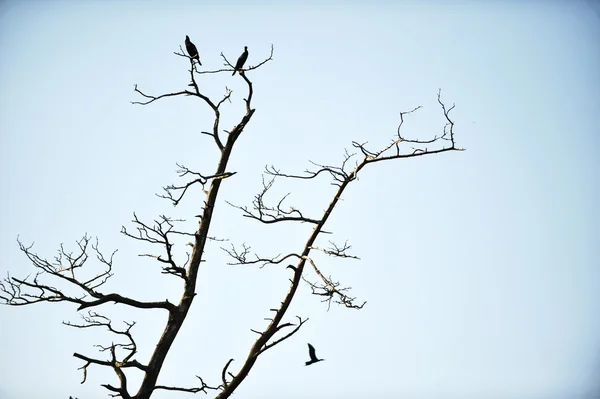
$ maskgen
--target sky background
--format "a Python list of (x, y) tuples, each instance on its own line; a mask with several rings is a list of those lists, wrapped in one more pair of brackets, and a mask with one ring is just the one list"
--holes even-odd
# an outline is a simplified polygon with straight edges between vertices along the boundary
[[(1, 1), (0, 14), (0, 273), (23, 277), (34, 270), (16, 244), (17, 235), (43, 257), (53, 258), (61, 242), (69, 248), (87, 231), (107, 253), (118, 248), (113, 277), (106, 289), (144, 300), (177, 300), (181, 280), (160, 274), (159, 264), (136, 254), (161, 250), (135, 243), (118, 233), (122, 225), (131, 228), (132, 213), (149, 222), (161, 214), (190, 219), (181, 227), (193, 232), (205, 196), (196, 188), (177, 209), (153, 195), (169, 184), (178, 182), (175, 162), (209, 174), (215, 170), (216, 150), (210, 138), (199, 133), (213, 125), (208, 107), (194, 98), (170, 98), (145, 107), (135, 105), (134, 83), (151, 95), (179, 91), (189, 83), (188, 60), (174, 55), (189, 34), (206, 68), (220, 69), (222, 51), (233, 61), (249, 46), (249, 65), (257, 65), (275, 47), (273, 61), (247, 75), (254, 83), (254, 116), (237, 143), (228, 170), (238, 173), (223, 184), (210, 234), (238, 244), (245, 242), (263, 256), (300, 250), (312, 228), (306, 225), (264, 226), (243, 217), (224, 200), (248, 206), (261, 186), (261, 171), (270, 163), (289, 173), (305, 171), (310, 161), (337, 165), (353, 141), (367, 141), (375, 148), (385, 145), (395, 135), (400, 112), (424, 106), (405, 120), (405, 136), (426, 139), (440, 132), (445, 122), (435, 98), (440, 87), (445, 104), (453, 105), (457, 145), (468, 150), (372, 165), (350, 186), (326, 228), (339, 243), (347, 240), (361, 260), (341, 261), (314, 254), (323, 272), (353, 288), (352, 295), (369, 303), (360, 311), (322, 304), (303, 283), (287, 316), (310, 317), (298, 334), (263, 355), (235, 395), (241, 398), (600, 398), (600, 159), (600, 4), (591, 1), (383, 2), (308, 2), (280, 5), (273, 2), (116, 2)], [(229, 266), (218, 242), (208, 246), (194, 305), (164, 365), (160, 383), (195, 387), (197, 374), (218, 385), (222, 367), (230, 357), (237, 372), (256, 336), (248, 329), (263, 329), (270, 311), (284, 297), (290, 272), (282, 267)], [(61, 325), (62, 321), (79, 322), (76, 306), (62, 303), (0, 308), (0, 399), (108, 398), (102, 383), (117, 383), (112, 371), (90, 366), (86, 383), (80, 386), (82, 362), (72, 357), (73, 351), (100, 357), (94, 344), (109, 344), (114, 337), (103, 331), (80, 331)], [(107, 305), (97, 310), (119, 322), (135, 320), (140, 362), (146, 361), (163, 329), (166, 314)], [(289, 204), (318, 217), (329, 202), (334, 189), (324, 179), (312, 182), (278, 181), (272, 197), (292, 191)], [(233, 90), (232, 103), (223, 105), (222, 128), (230, 130), (244, 112), (245, 83), (225, 72), (199, 78), (202, 92), (218, 100), (227, 87)], [(306, 368), (308, 341), (326, 361)], [(155, 398), (180, 398), (190, 394), (157, 392)], [(177, 246), (177, 259), (185, 260), (185, 245)]]

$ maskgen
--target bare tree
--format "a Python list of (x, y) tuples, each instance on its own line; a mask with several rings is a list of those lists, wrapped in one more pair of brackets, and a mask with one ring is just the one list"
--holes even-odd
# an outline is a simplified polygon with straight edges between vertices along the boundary
[[(231, 369), (233, 358), (226, 362), (216, 383), (209, 384), (198, 375), (198, 386), (188, 387), (158, 385), (157, 381), (167, 355), (188, 314), (196, 293), (196, 286), (207, 243), (211, 239), (209, 231), (220, 188), (235, 172), (227, 169), (233, 146), (249, 124), (255, 112), (252, 102), (255, 87), (248, 77), (249, 73), (272, 60), (273, 50), (272, 45), (270, 55), (259, 64), (240, 70), (239, 74), (247, 86), (244, 114), (239, 117), (239, 122), (228, 131), (220, 127), (222, 105), (231, 100), (232, 91), (226, 88), (225, 93), (217, 102), (200, 91), (197, 79), (200, 75), (232, 72), (235, 68), (221, 52), (224, 63), (223, 69), (199, 71), (191, 58), (180, 51), (175, 55), (190, 58), (190, 89), (159, 95), (148, 94), (135, 86), (135, 91), (144, 99), (133, 103), (145, 106), (170, 97), (189, 96), (199, 98), (214, 114), (212, 130), (200, 132), (211, 138), (220, 158), (213, 173), (205, 174), (179, 164), (178, 177), (185, 179), (184, 183), (166, 186), (161, 196), (176, 206), (188, 196), (191, 187), (200, 185), (206, 197), (199, 215), (197, 231), (189, 232), (176, 228), (180, 221), (163, 215), (152, 223), (143, 222), (134, 213), (133, 230), (123, 227), (121, 233), (130, 238), (162, 247), (162, 254), (141, 254), (153, 258), (160, 263), (163, 273), (179, 277), (183, 284), (178, 304), (167, 300), (151, 302), (138, 300), (117, 293), (104, 291), (103, 286), (113, 274), (114, 251), (109, 257), (99, 249), (98, 242), (86, 235), (77, 242), (77, 251), (71, 252), (61, 246), (57, 256), (52, 260), (41, 257), (18, 239), (19, 247), (33, 265), (36, 274), (23, 278), (8, 275), (0, 284), (0, 298), (4, 304), (17, 306), (43, 302), (70, 302), (76, 304), (78, 311), (86, 310), (81, 324), (65, 322), (68, 326), (81, 329), (103, 328), (116, 336), (121, 342), (97, 347), (108, 355), (103, 359), (76, 353), (72, 356), (82, 360), (83, 384), (90, 366), (111, 367), (118, 379), (118, 385), (102, 384), (114, 397), (148, 399), (157, 389), (195, 393), (213, 391), (219, 399), (228, 398), (244, 380), (261, 354), (294, 335), (308, 319), (300, 316), (290, 319), (286, 314), (302, 280), (306, 281), (314, 294), (320, 297), (329, 306), (333, 303), (360, 310), (365, 304), (350, 296), (349, 288), (324, 273), (311, 254), (318, 251), (333, 257), (359, 259), (349, 252), (352, 246), (329, 241), (329, 247), (318, 246), (317, 238), (325, 232), (325, 226), (344, 192), (364, 168), (385, 161), (391, 161), (462, 150), (455, 145), (454, 123), (450, 115), (455, 106), (446, 107), (438, 91), (437, 100), (446, 122), (439, 134), (424, 140), (405, 137), (403, 131), (404, 119), (418, 110), (420, 106), (399, 115), (399, 123), (388, 144), (379, 149), (368, 148), (367, 143), (352, 142), (354, 154), (346, 151), (340, 164), (335, 166), (315, 163), (301, 174), (286, 173), (273, 166), (266, 166), (262, 188), (249, 206), (230, 204), (241, 212), (243, 216), (265, 224), (288, 223), (307, 223), (314, 226), (304, 244), (299, 244), (297, 252), (271, 256), (258, 256), (246, 245), (223, 248), (232, 260), (230, 264), (255, 265), (279, 264), (290, 270), (289, 289), (277, 308), (270, 309), (269, 323), (262, 331), (252, 330), (257, 336), (244, 362), (236, 372)], [(136, 322), (125, 323), (124, 328), (117, 328), (110, 319), (96, 310), (105, 303), (114, 303), (122, 306), (167, 312), (168, 320), (153, 352), (146, 363), (136, 359), (137, 347), (133, 332)], [(278, 179), (316, 180), (323, 176), (336, 188), (325, 211), (313, 216), (300, 209), (284, 205), (287, 195), (269, 205), (266, 195)], [(173, 248), (174, 240), (180, 236), (189, 237), (192, 248), (185, 263), (177, 263)], [(143, 373), (143, 379), (137, 390), (129, 386), (127, 376), (129, 369), (137, 369)], [(90, 255), (95, 257), (101, 270), (93, 271), (88, 263)]]

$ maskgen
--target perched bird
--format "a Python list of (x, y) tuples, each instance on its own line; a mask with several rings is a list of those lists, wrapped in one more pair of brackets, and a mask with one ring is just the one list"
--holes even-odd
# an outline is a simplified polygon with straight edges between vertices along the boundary
[(326, 359), (318, 359), (316, 356), (315, 349), (309, 342), (308, 344), (310, 361), (305, 362), (306, 367), (307, 366), (317, 362), (325, 360)]
[(199, 58), (199, 54), (197, 49), (195, 45), (190, 41), (189, 36), (186, 35), (185, 43), (187, 51), (189, 55), (192, 59), (196, 59), (198, 61), (199, 65), (202, 65)]
[(235, 66), (232, 76), (235, 75), (236, 71), (237, 71), (241, 70), (247, 60), (248, 56), (248, 50), (247, 46), (244, 47), (244, 51), (242, 54), (238, 59)]

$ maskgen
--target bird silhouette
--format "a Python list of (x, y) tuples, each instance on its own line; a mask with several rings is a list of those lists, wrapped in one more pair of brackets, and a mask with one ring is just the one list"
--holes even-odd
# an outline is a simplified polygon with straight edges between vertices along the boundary
[(196, 59), (198, 61), (199, 65), (202, 65), (200, 60), (198, 51), (195, 45), (190, 41), (189, 36), (186, 35), (185, 43), (187, 51), (189, 55), (192, 59)]
[(248, 56), (248, 48), (246, 45), (244, 48), (244, 52), (241, 54), (236, 63), (232, 76), (235, 75), (236, 72), (241, 70), (247, 60)]
[(315, 348), (309, 343), (308, 342), (309, 354), (310, 360), (304, 363), (306, 364), (304, 365), (308, 366), (312, 364), (320, 361), (324, 361), (326, 359), (319, 359), (316, 357)]

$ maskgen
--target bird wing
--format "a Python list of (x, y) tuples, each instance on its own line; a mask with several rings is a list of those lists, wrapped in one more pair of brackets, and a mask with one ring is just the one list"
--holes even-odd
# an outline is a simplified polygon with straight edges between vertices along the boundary
[(249, 54), (245, 51), (237, 60), (235, 68), (238, 69), (242, 68), (247, 59), (248, 55)]
[(311, 359), (311, 360), (315, 360), (316, 358), (315, 348), (309, 343), (308, 342), (309, 351), (309, 355)]
[(194, 44), (190, 41), (186, 41), (185, 46), (186, 44), (186, 49), (190, 57), (194, 58), (198, 53), (196, 48)]

